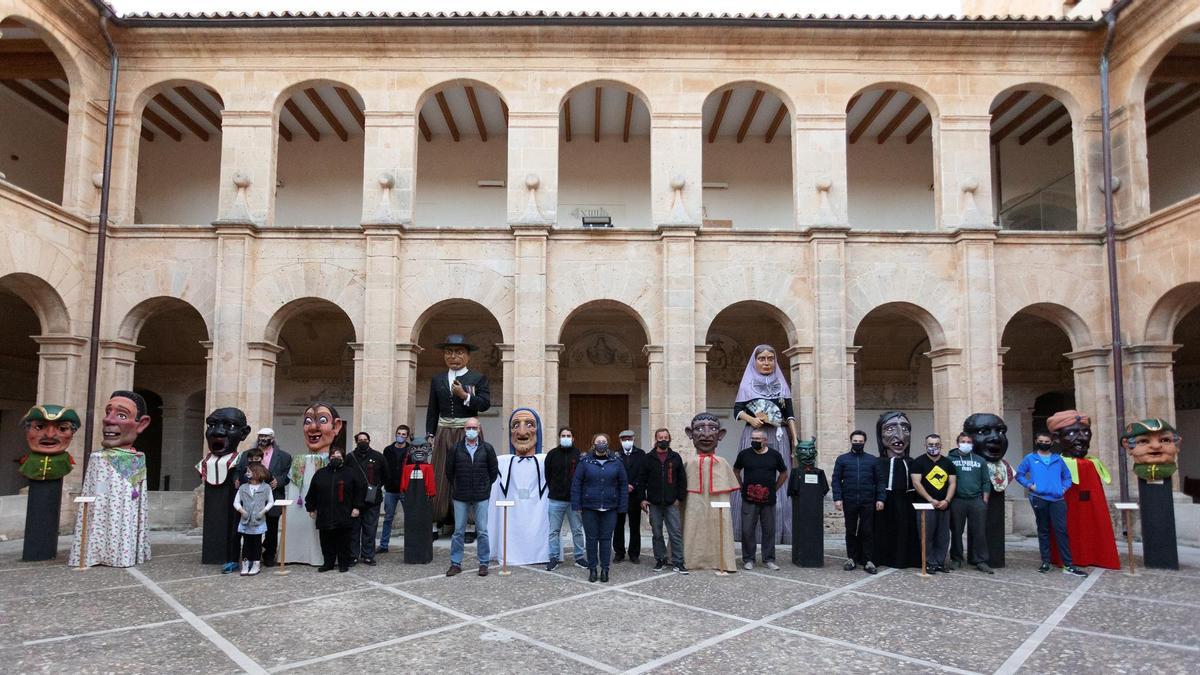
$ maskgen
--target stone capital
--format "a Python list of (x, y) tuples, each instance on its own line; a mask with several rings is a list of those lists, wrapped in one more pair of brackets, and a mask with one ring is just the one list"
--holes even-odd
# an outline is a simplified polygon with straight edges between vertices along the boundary
[(945, 347), (923, 353), (925, 356), (930, 359), (933, 370), (937, 371), (947, 369), (951, 367), (962, 365), (962, 348)]
[(1073, 371), (1087, 371), (1099, 368), (1107, 368), (1109, 364), (1109, 358), (1111, 354), (1111, 349), (1104, 347), (1094, 347), (1075, 351), (1064, 354), (1071, 362)]
[(1175, 344), (1147, 344), (1131, 345), (1125, 348), (1125, 353), (1129, 365), (1172, 367), (1174, 360), (1174, 353), (1180, 349), (1183, 345)]

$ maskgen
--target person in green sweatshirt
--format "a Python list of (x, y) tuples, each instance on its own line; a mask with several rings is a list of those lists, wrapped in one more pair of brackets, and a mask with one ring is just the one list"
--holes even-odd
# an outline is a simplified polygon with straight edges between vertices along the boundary
[(991, 491), (990, 475), (985, 459), (974, 452), (972, 436), (966, 433), (960, 433), (948, 457), (957, 469), (957, 487), (954, 498), (950, 505), (951, 537), (950, 557), (952, 568), (962, 568), (964, 557), (962, 543), (963, 532), (966, 528), (969, 538), (967, 553), (970, 562), (978, 571), (988, 574), (994, 574), (994, 570), (988, 565), (988, 553), (985, 527), (986, 507)]

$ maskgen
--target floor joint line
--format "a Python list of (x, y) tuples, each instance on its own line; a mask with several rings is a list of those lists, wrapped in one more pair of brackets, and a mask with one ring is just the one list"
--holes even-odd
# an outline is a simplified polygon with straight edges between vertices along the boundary
[(1096, 568), (1039, 626), (1009, 657), (995, 672), (995, 675), (1010, 675), (1016, 672), (1030, 657), (1053, 630), (1095, 583), (1099, 580), (1103, 573), (1103, 569)]

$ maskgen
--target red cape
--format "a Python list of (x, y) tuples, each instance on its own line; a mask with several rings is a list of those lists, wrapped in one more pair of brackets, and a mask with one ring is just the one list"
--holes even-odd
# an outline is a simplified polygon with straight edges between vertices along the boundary
[[(1098, 473), (1091, 460), (1084, 458), (1077, 461), (1079, 482), (1068, 489), (1064, 496), (1067, 506), (1068, 537), (1073, 565), (1081, 567), (1090, 566), (1118, 570), (1120, 565), (1111, 519), (1103, 486)], [(1062, 564), (1055, 542), (1051, 537), (1051, 557), (1054, 565)], [(1089, 499), (1080, 499), (1085, 493)]]

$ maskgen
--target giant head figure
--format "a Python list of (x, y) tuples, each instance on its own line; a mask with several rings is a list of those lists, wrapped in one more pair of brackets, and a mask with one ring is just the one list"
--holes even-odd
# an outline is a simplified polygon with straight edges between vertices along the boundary
[(1180, 450), (1179, 445), (1182, 439), (1170, 423), (1160, 418), (1149, 418), (1128, 424), (1122, 438), (1122, 443), (1133, 460), (1135, 473), (1144, 480), (1163, 480), (1173, 475), (1177, 468), (1176, 462)]
[(151, 423), (146, 403), (142, 396), (132, 391), (113, 391), (105, 407), (103, 420), (101, 445), (105, 448), (132, 448), (136, 439)]
[(816, 439), (813, 437), (808, 440), (798, 441), (794, 449), (793, 462), (793, 466), (807, 470), (815, 468), (817, 458)]
[(897, 411), (888, 411), (879, 416), (876, 426), (876, 435), (880, 457), (908, 457), (911, 438), (911, 422), (905, 413)]
[(319, 454), (328, 453), (330, 448), (343, 428), (344, 421), (332, 405), (324, 402), (315, 402), (305, 410), (302, 420), (305, 445), (310, 453)]
[(250, 434), (251, 428), (247, 423), (245, 413), (236, 407), (226, 407), (214, 410), (206, 419), (205, 439), (209, 450), (212, 454), (220, 456), (237, 452), (238, 445)]
[(1047, 428), (1051, 433), (1052, 439), (1062, 454), (1069, 457), (1080, 458), (1086, 457), (1089, 451), (1092, 434), (1090, 422), (1090, 417), (1076, 410), (1067, 410), (1055, 414), (1047, 420)]
[(41, 405), (30, 408), (20, 422), (25, 431), (27, 444), (30, 453), (20, 460), (20, 472), (32, 480), (53, 480), (61, 478), (71, 471), (73, 461), (67, 451), (74, 435), (82, 424), (75, 410), (56, 405)]
[(432, 454), (432, 446), (421, 442), (414, 441), (410, 447), (407, 456), (407, 464), (426, 464), (430, 463)]
[(686, 435), (692, 442), (698, 454), (711, 454), (715, 452), (719, 443), (724, 437), (726, 433), (716, 415), (708, 412), (700, 412), (695, 415), (685, 430)]
[(443, 356), (446, 367), (451, 370), (459, 370), (468, 366), (470, 359), (470, 353), (479, 349), (474, 345), (469, 343), (462, 334), (452, 334), (447, 337), (446, 341), (437, 345), (443, 352)]
[(975, 413), (966, 418), (963, 423), (962, 432), (971, 436), (974, 450), (980, 454), (989, 462), (999, 462), (1004, 456), (1008, 450), (1007, 425), (999, 416), (989, 413)]
[(530, 456), (542, 452), (542, 427), (540, 418), (535, 411), (529, 408), (516, 408), (509, 419), (510, 451), (514, 454), (520, 456)]

